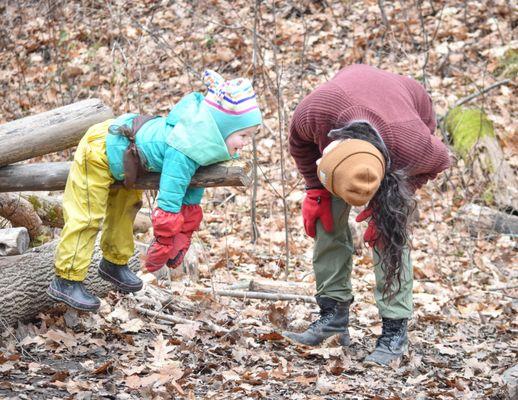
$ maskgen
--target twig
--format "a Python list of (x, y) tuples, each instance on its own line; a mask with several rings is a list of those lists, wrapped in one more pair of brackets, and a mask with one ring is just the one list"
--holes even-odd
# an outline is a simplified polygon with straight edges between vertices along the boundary
[[(276, 81), (277, 107), (279, 130), (280, 159), (282, 196), (284, 219), (286, 252), (285, 273), (285, 277), (287, 280), (289, 273), (289, 259), (290, 255), (289, 244), (289, 229), (286, 196), (286, 194), (284, 150), (283, 139), (283, 128), (284, 124), (282, 95), (281, 82), (281, 74), (279, 73), (278, 56), (278, 49), (275, 44), (272, 48), (273, 52), (274, 66)], [(277, 22), (276, 13), (276, 7), (275, 0), (272, 0), (272, 9), (274, 32), (274, 38), (277, 34), (276, 24)]]
[[(257, 168), (258, 161), (257, 150), (257, 133), (255, 130), (252, 136), (253, 157), (252, 176), (253, 185), (252, 185), (251, 208), (251, 243), (255, 244), (260, 235), (257, 225), (256, 216), (257, 218), (257, 193), (258, 189)], [(258, 9), (260, 4), (260, 0), (256, 0), (254, 7), (254, 13), (253, 42), (253, 83), (256, 83), (257, 62), (258, 52), (257, 37)]]
[(511, 83), (511, 79), (505, 79), (503, 80), (495, 83), (480, 91), (479, 92), (466, 97), (458, 101), (453, 107), (454, 108), (462, 105), (476, 98), (477, 97), (486, 93), (493, 89), (506, 84)]
[(493, 291), (508, 290), (518, 288), (518, 284), (513, 284), (515, 285), (500, 286), (496, 286), (487, 288), (488, 291)]
[(425, 57), (424, 62), (422, 67), (423, 81), (424, 86), (427, 87), (427, 83), (426, 68), (428, 63), (429, 57), (429, 53), (428, 36), (425, 25), (424, 16), (422, 10), (422, 2), (421, 0), (417, 0), (417, 6), (419, 13), (419, 18), (422, 30), (424, 43), (424, 47)]
[(309, 303), (316, 303), (315, 297), (310, 296), (289, 294), (271, 293), (257, 292), (251, 291), (229, 290), (215, 290), (208, 288), (191, 288), (194, 290), (204, 293), (214, 294), (225, 297), (231, 297), (247, 299), (255, 299), (275, 301), (291, 301), (289, 300), (298, 301), (303, 301)]
[(463, 98), (458, 101), (449, 109), (447, 113), (437, 118), (438, 125), (443, 135), (448, 142), (451, 143), (449, 139), (448, 135), (446, 131), (446, 128), (442, 122), (445, 121), (451, 111), (452, 110), (465, 104), (478, 97), (483, 95), (492, 90), (500, 86), (505, 85), (512, 82), (510, 79), (506, 79), (496, 82), (486, 88), (481, 90), (478, 92)]
[(390, 26), (389, 23), (384, 7), (384, 0), (378, 0), (378, 5), (379, 7), (382, 20), (382, 21), (386, 28), (388, 30)]
[(176, 324), (194, 324), (199, 323), (205, 326), (209, 330), (216, 332), (229, 333), (230, 331), (228, 329), (208, 321), (194, 320), (184, 319), (186, 318), (175, 317), (171, 315), (149, 310), (141, 306), (136, 305), (135, 309), (142, 314), (150, 316), (162, 320), (175, 323)]

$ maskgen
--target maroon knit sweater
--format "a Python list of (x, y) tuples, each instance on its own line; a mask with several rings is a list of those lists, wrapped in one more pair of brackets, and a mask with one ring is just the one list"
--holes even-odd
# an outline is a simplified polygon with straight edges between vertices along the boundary
[(365, 65), (357, 64), (342, 69), (329, 81), (318, 87), (304, 99), (296, 108), (290, 126), (289, 149), (308, 187), (321, 186), (317, 173), (316, 160), (321, 157), (322, 151), (332, 141), (327, 136), (330, 130), (346, 126), (355, 121), (367, 121), (380, 134), (389, 152), (392, 162), (392, 169), (404, 169), (410, 177), (410, 183), (413, 188), (418, 188), (428, 180), (436, 177), (438, 173), (448, 168), (450, 164), (447, 147), (434, 134), (436, 127), (435, 115), (430, 98), (425, 89), (413, 79), (384, 71)]

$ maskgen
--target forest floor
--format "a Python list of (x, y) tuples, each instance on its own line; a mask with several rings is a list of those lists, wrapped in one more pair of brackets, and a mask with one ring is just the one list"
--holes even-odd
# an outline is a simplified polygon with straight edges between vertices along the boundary
[[(157, 277), (142, 273), (146, 288), (134, 296), (113, 292), (103, 300), (99, 314), (78, 313), (59, 305), (31, 321), (4, 330), (0, 336), (0, 399), (257, 399), (505, 399), (510, 396), (504, 373), (516, 364), (518, 347), (516, 314), (518, 307), (516, 237), (488, 232), (470, 233), (458, 217), (463, 204), (488, 202), (483, 187), (463, 160), (456, 160), (452, 168), (417, 192), (419, 219), (413, 225), (412, 254), (414, 269), (414, 316), (410, 324), (410, 352), (400, 363), (387, 368), (364, 367), (362, 360), (373, 348), (381, 327), (372, 292), (374, 277), (370, 251), (357, 245), (352, 279), (355, 296), (350, 324), (352, 346), (344, 349), (334, 342), (315, 348), (293, 346), (279, 335), (285, 329), (302, 330), (318, 316), (315, 304), (298, 301), (274, 301), (230, 298), (194, 290), (198, 288), (227, 288), (258, 277), (278, 282), (286, 279), (287, 249), (289, 253), (287, 280), (300, 286), (300, 294), (314, 295), (314, 279), (311, 268), (312, 240), (304, 235), (300, 211), (304, 187), (286, 148), (287, 127), (292, 110), (307, 93), (347, 64), (363, 62), (420, 79), (431, 93), (438, 115), (442, 116), (459, 100), (509, 76), (505, 56), (518, 48), (511, 6), (505, 1), (428, 2), (324, 1), (287, 1), (269, 2), (225, 1), (58, 1), (6, 1), (0, 4), (0, 82), (4, 94), (0, 102), (0, 123), (90, 97), (99, 97), (117, 113), (133, 111), (163, 114), (189, 90), (203, 91), (198, 74), (208, 67), (228, 77), (246, 75), (254, 79), (266, 124), (256, 138), (258, 171), (255, 200), (256, 222), (251, 221), (252, 188), (216, 188), (207, 190), (203, 203), (205, 218), (196, 237), (198, 283), (188, 274)], [(469, 103), (473, 107), (483, 108), (491, 120), (505, 153), (517, 155), (515, 86), (503, 85)], [(141, 313), (141, 307), (188, 320), (175, 323)], [(71, 159), (72, 150), (44, 157), (48, 160)], [(146, 193), (145, 207), (153, 208), (154, 193)], [(150, 231), (135, 238), (141, 242), (150, 240)], [(366, 227), (356, 224), (356, 236)], [(252, 235), (254, 224), (260, 237)]]

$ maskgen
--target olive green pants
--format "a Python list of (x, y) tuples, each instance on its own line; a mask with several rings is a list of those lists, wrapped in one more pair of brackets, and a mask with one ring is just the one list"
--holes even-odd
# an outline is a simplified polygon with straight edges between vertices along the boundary
[[(353, 298), (351, 281), (353, 246), (352, 236), (348, 223), (350, 207), (342, 200), (333, 196), (332, 207), (334, 230), (330, 233), (325, 232), (320, 222), (318, 222), (313, 255), (313, 266), (316, 279), (317, 296), (328, 297), (343, 302)], [(401, 278), (401, 287), (397, 294), (389, 300), (383, 298), (383, 288), (385, 281), (385, 275), (383, 269), (375, 250), (373, 251), (374, 269), (376, 284), (374, 288), (374, 294), (377, 306), (381, 317), (395, 319), (412, 317), (413, 307), (412, 291), (413, 281), (413, 273), (409, 250), (404, 253), (404, 263)], [(398, 284), (394, 283), (396, 289)]]

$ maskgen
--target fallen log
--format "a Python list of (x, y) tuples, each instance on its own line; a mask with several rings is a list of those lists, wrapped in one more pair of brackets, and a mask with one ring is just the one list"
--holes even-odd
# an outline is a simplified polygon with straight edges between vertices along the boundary
[[(44, 191), (63, 190), (65, 186), (71, 162), (52, 162), (48, 163), (18, 164), (0, 168), (0, 192)], [(196, 187), (237, 186), (248, 186), (251, 180), (250, 174), (251, 168), (249, 162), (242, 160), (233, 160), (199, 168), (191, 182), (191, 186)], [(137, 179), (136, 188), (147, 190), (159, 189), (160, 173), (147, 173)], [(117, 182), (111, 187), (122, 187), (122, 183)]]
[[(51, 307), (54, 303), (46, 294), (46, 290), (54, 274), (54, 253), (58, 241), (54, 241), (35, 248), (23, 255), (0, 258), (0, 305), (0, 318), (5, 324), (10, 325), (20, 321), (28, 320)], [(114, 287), (100, 278), (97, 273), (97, 266), (101, 257), (101, 251), (96, 247), (93, 259), (89, 269), (89, 273), (85, 283), (87, 288), (98, 296), (103, 297)], [(135, 272), (140, 269), (140, 264), (137, 256), (133, 256), (129, 263), (129, 267)], [(1, 330), (4, 325), (0, 324)]]
[(4, 256), (19, 255), (25, 253), (28, 248), (30, 240), (28, 232), (25, 227), (19, 227), (15, 228), (0, 229), (0, 256)]
[(62, 199), (57, 197), (47, 196), (36, 193), (21, 193), (21, 197), (31, 203), (35, 211), (40, 218), (43, 224), (55, 228), (62, 228), (64, 225), (64, 221), (62, 203)]
[(483, 233), (494, 232), (502, 234), (514, 235), (518, 235), (518, 216), (509, 214), (487, 207), (474, 204), (467, 204), (459, 209), (458, 214), (459, 219), (465, 223), (471, 235), (475, 236), (479, 233)]
[(77, 145), (88, 128), (93, 125), (113, 117), (112, 110), (97, 99), (88, 99), (46, 112), (19, 119), (0, 125), (0, 167), (31, 158), (66, 149)]

